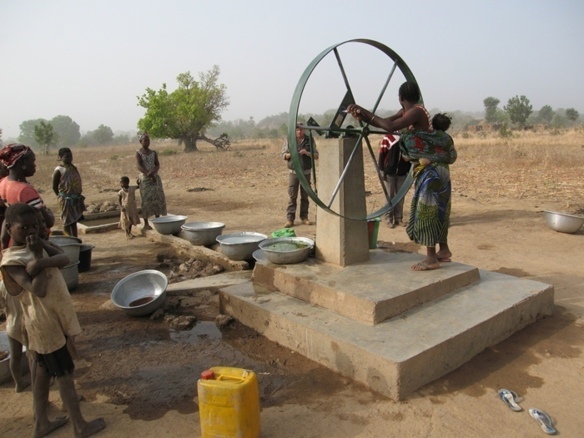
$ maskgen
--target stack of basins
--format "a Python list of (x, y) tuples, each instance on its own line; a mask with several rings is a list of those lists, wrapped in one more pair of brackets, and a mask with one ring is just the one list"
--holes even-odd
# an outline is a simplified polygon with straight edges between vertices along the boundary
[(75, 289), (78, 285), (78, 278), (80, 258), (80, 253), (82, 245), (81, 240), (77, 237), (57, 235), (55, 236), (50, 236), (49, 240), (60, 247), (69, 258), (70, 264), (61, 269), (64, 278), (70, 291)]

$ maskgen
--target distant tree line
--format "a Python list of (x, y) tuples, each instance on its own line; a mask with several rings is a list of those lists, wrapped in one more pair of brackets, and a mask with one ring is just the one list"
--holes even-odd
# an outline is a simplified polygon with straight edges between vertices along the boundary
[(115, 135), (110, 127), (102, 124), (97, 129), (81, 134), (79, 125), (68, 116), (63, 115), (59, 115), (50, 120), (40, 119), (35, 119), (23, 121), (20, 125), (20, 134), (17, 141), (42, 150), (45, 155), (49, 153), (50, 148), (73, 147), (78, 146), (128, 144), (131, 141), (130, 134), (121, 134)]
[[(214, 145), (219, 149), (228, 149), (231, 139), (283, 137), (287, 135), (288, 123), (288, 113), (284, 112), (266, 117), (257, 123), (252, 116), (246, 120), (225, 121), (221, 120), (221, 112), (229, 105), (225, 85), (219, 82), (220, 68), (214, 65), (209, 71), (199, 73), (196, 80), (190, 72), (180, 73), (176, 78), (178, 86), (174, 91), (168, 91), (165, 83), (158, 91), (148, 87), (143, 95), (137, 97), (139, 106), (145, 108), (145, 114), (137, 123), (138, 128), (149, 133), (151, 138), (178, 140), (178, 145), (184, 145), (184, 152), (197, 151), (197, 141), (203, 140)], [(531, 125), (544, 124), (552, 128), (561, 128), (573, 126), (580, 122), (580, 114), (573, 108), (555, 110), (547, 104), (538, 111), (534, 111), (529, 99), (524, 95), (511, 97), (501, 109), (499, 99), (491, 96), (483, 100), (484, 112), (473, 113), (458, 111), (446, 111), (453, 118), (452, 131), (465, 131), (482, 124), (499, 125), (507, 134), (512, 129), (524, 129)], [(67, 115), (59, 115), (50, 120), (40, 119), (27, 120), (21, 123), (18, 141), (40, 149), (48, 155), (50, 148), (82, 146), (126, 144), (134, 140), (130, 134), (114, 134), (111, 128), (102, 124), (92, 131), (81, 134), (78, 124)], [(312, 117), (320, 126), (328, 127), (336, 113), (336, 107), (321, 114), (301, 114), (298, 119), (303, 122)], [(382, 110), (377, 111), (377, 116), (384, 117), (394, 114), (397, 110)], [(445, 111), (431, 108), (431, 114)]]
[(579, 121), (580, 115), (576, 109), (572, 108), (555, 110), (549, 105), (545, 105), (538, 111), (534, 111), (529, 100), (525, 95), (511, 97), (502, 109), (498, 107), (500, 100), (494, 97), (486, 97), (483, 102), (485, 109), (485, 122), (491, 124), (497, 124), (508, 125), (513, 128), (524, 129), (531, 125), (542, 124), (547, 125), (552, 128), (562, 128), (574, 125)]

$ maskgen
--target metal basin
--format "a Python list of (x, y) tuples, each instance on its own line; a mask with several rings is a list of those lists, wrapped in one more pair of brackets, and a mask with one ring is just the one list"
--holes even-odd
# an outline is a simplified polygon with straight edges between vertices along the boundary
[(78, 267), (80, 262), (78, 261), (64, 267), (60, 270), (66, 283), (69, 290), (70, 291), (74, 290), (78, 285), (78, 273), (79, 275)]
[(152, 219), (150, 221), (155, 229), (158, 233), (167, 235), (171, 234), (173, 235), (177, 235), (181, 232), (181, 227), (185, 222), (188, 216), (178, 215), (168, 215)]
[(249, 260), (253, 258), (253, 254), (259, 247), (259, 243), (267, 238), (267, 236), (263, 234), (254, 232), (240, 232), (217, 236), (216, 240), (220, 245), (221, 252), (230, 259), (236, 261)]
[(81, 243), (81, 239), (75, 237), (67, 236), (50, 236), (48, 240), (59, 246), (69, 258), (71, 264), (79, 262), (80, 252), (82, 244)]
[(550, 228), (556, 231), (566, 233), (576, 233), (584, 224), (584, 216), (563, 213), (550, 211), (544, 211), (544, 217), (547, 224)]
[(128, 275), (117, 283), (112, 291), (111, 298), (112, 302), (119, 308), (123, 310), (128, 314), (134, 316), (145, 316), (151, 314), (164, 304), (166, 296), (166, 290), (168, 283), (168, 279), (162, 272), (155, 270), (144, 270)]
[(268, 261), (275, 264), (291, 264), (303, 262), (308, 256), (314, 245), (314, 241), (308, 238), (300, 237), (284, 237), (280, 238), (267, 239), (260, 243), (259, 247), (263, 252)]
[(192, 222), (190, 223), (186, 223), (180, 228), (182, 229), (181, 236), (195, 245), (200, 245), (209, 246), (215, 244), (217, 236), (221, 235), (226, 224), (219, 222)]

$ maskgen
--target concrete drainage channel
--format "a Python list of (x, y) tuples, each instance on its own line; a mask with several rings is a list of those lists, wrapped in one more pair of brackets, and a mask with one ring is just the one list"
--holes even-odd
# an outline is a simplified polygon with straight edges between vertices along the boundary
[(112, 211), (110, 212), (97, 213), (84, 215), (84, 221), (78, 223), (78, 232), (81, 234), (101, 233), (118, 229), (120, 213), (119, 211)]

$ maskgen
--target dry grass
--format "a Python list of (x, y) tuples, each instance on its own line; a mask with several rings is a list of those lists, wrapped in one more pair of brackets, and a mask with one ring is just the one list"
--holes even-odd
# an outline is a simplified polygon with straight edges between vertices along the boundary
[[(451, 168), (455, 195), (474, 197), (480, 202), (488, 202), (491, 198), (532, 199), (543, 208), (562, 208), (566, 210), (582, 208), (584, 202), (584, 129), (555, 135), (549, 132), (535, 134), (528, 131), (512, 138), (501, 138), (495, 135), (464, 138), (458, 135), (454, 138), (459, 158)], [(174, 141), (154, 142), (152, 147), (159, 152), (162, 164), (161, 175), (167, 190), (187, 190), (199, 187), (220, 188), (252, 187), (256, 190), (282, 189), (284, 165), (279, 155), (283, 139), (261, 139), (235, 142), (229, 151), (217, 151), (213, 146), (203, 142), (198, 143), (199, 152), (186, 154)], [(119, 189), (119, 178), (125, 174), (135, 181), (137, 174), (134, 155), (138, 144), (110, 147), (92, 147), (73, 149), (74, 161), (81, 171), (88, 204), (110, 201), (117, 202), (116, 194)], [(56, 163), (56, 150), (48, 156), (37, 155), (37, 174), (29, 181), (42, 192), (46, 203), (52, 208), (57, 208), (51, 188), (51, 176)], [(368, 151), (364, 153), (367, 172), (366, 185), (377, 195), (381, 194)], [(336, 144), (337, 140), (316, 139), (320, 150), (326, 149), (326, 142)], [(371, 137), (371, 144), (376, 155), (380, 139)], [(172, 198), (168, 207), (172, 209)]]

